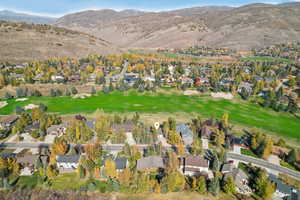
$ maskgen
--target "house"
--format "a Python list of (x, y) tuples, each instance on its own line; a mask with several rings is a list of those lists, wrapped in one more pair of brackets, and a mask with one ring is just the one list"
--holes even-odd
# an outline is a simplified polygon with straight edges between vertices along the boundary
[(0, 125), (0, 129), (4, 129), (11, 128), (16, 122), (19, 118), (17, 117), (19, 116), (11, 115), (7, 117), (6, 117), (2, 119), (1, 118)]
[(0, 153), (0, 158), (6, 159), (11, 158), (13, 159), (16, 158), (16, 154), (14, 153), (2, 153), (1, 155)]
[(39, 129), (40, 125), (40, 122), (34, 122), (33, 124), (25, 126), (24, 131), (24, 133), (30, 133), (34, 131)]
[(123, 123), (117, 124), (119, 123), (113, 123), (112, 126), (112, 131), (115, 132), (132, 132), (135, 127), (135, 124), (130, 120), (128, 120)]
[(224, 178), (225, 181), (229, 176), (233, 177), (236, 187), (237, 192), (243, 194), (248, 195), (252, 193), (252, 191), (248, 185), (249, 183), (249, 178), (247, 174), (240, 169), (238, 168), (234, 168), (231, 172), (225, 173)]
[(86, 121), (85, 123), (88, 128), (93, 131), (95, 130), (96, 120), (92, 120), (90, 121)]
[(126, 73), (124, 76), (124, 83), (126, 83), (131, 86), (138, 80), (139, 75), (135, 73)]
[(234, 146), (239, 146), (240, 148), (249, 149), (249, 145), (250, 145), (248, 141), (247, 142), (247, 138), (243, 137), (237, 137), (233, 136), (231, 139), (231, 145)]
[(180, 169), (184, 175), (192, 176), (197, 175), (204, 172), (207, 173), (208, 173), (209, 169), (209, 161), (200, 157), (201, 156), (195, 156), (189, 155), (187, 156), (182, 158), (180, 164)]
[(188, 146), (192, 144), (193, 142), (193, 133), (187, 124), (183, 123), (181, 123), (176, 125), (176, 132), (180, 134), (185, 145)]
[(149, 156), (147, 157), (142, 158), (138, 160), (137, 161), (137, 170), (151, 170), (155, 169), (164, 168), (164, 163), (162, 157), (158, 156)]
[(53, 125), (48, 128), (47, 127), (46, 133), (47, 131), (47, 135), (54, 135), (60, 137), (65, 134), (67, 129), (68, 125), (67, 123), (62, 123), (64, 124), (57, 125)]
[(251, 93), (252, 91), (253, 84), (246, 82), (241, 82), (238, 87), (238, 92), (241, 93), (244, 88), (247, 93)]
[(55, 82), (60, 82), (60, 83), (65, 81), (65, 77), (64, 76), (60, 74), (55, 74), (57, 75), (52, 75), (51, 78), (52, 81)]
[(80, 155), (74, 154), (76, 155), (58, 155), (56, 156), (57, 166), (58, 168), (69, 169), (75, 169), (77, 168), (79, 163)]
[(39, 158), (37, 155), (33, 155), (28, 154), (21, 156), (17, 156), (17, 162), (21, 167), (20, 175), (23, 176), (29, 176), (33, 174), (34, 172), (35, 167), (36, 163)]
[(122, 172), (124, 169), (128, 167), (129, 163), (127, 158), (117, 158), (114, 160), (116, 165), (116, 169), (118, 172)]
[(298, 190), (286, 184), (281, 180), (274, 175), (272, 174), (270, 174), (269, 177), (269, 181), (274, 182), (276, 186), (276, 190), (273, 196), (273, 197), (288, 200), (300, 200), (300, 190)]
[(288, 154), (290, 151), (291, 150), (283, 147), (277, 146), (273, 146), (272, 149), (272, 154), (276, 155), (281, 158), (282, 158), (287, 155), (288, 155)]
[(224, 174), (232, 172), (234, 168), (234, 165), (232, 163), (228, 163), (223, 165), (221, 170), (222, 174)]

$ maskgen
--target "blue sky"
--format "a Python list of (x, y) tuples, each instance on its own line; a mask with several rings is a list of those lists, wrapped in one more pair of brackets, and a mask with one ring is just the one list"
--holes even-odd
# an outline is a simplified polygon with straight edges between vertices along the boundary
[(136, 9), (150, 11), (158, 11), (189, 7), (197, 6), (214, 5), (221, 5), (238, 6), (247, 4), (260, 2), (265, 3), (281, 3), (289, 1), (300, 1), (300, 0), (266, 0), (264, 1), (254, 0), (192, 0), (0, 0), (0, 10), (4, 10), (4, 9), (29, 13), (39, 14), (53, 16), (61, 16), (68, 13), (90, 9), (102, 9), (109, 8), (118, 10), (129, 9)]

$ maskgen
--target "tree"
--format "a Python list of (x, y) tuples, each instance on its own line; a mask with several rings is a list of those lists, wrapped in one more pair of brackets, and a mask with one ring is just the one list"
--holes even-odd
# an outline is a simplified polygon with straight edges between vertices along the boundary
[(71, 88), (71, 93), (74, 95), (76, 95), (78, 92), (76, 88), (74, 87)]
[(56, 165), (49, 165), (47, 168), (47, 172), (46, 173), (47, 177), (52, 178), (56, 177), (57, 176), (59, 172), (57, 168), (56, 169)]
[(111, 178), (115, 178), (117, 177), (116, 164), (111, 158), (107, 159), (105, 162), (105, 166), (104, 170), (106, 175), (107, 176)]
[(223, 131), (217, 130), (217, 131), (214, 136), (214, 141), (217, 146), (220, 147), (225, 144), (225, 133)]
[(53, 152), (56, 154), (61, 154), (63, 155), (67, 153), (69, 145), (68, 144), (64, 139), (58, 138), (56, 137), (53, 144), (52, 145)]
[(233, 178), (232, 176), (229, 176), (225, 182), (224, 186), (223, 184), (223, 189), (225, 193), (230, 194), (234, 194), (236, 192), (234, 179)]
[(204, 176), (200, 176), (200, 177), (197, 184), (197, 190), (200, 194), (204, 194), (208, 191), (207, 190), (206, 180)]
[(13, 98), (13, 96), (8, 92), (6, 92), (4, 96), (4, 98), (8, 100)]
[(94, 95), (96, 94), (96, 90), (94, 86), (91, 88), (91, 94)]
[(262, 156), (264, 159), (268, 159), (272, 151), (273, 146), (273, 142), (272, 139), (268, 138), (267, 138), (265, 143), (263, 151)]
[(182, 174), (177, 171), (173, 171), (175, 172), (171, 172), (167, 177), (167, 182), (168, 190), (171, 191), (179, 191), (183, 189), (185, 184), (185, 178)]
[(177, 145), (177, 151), (178, 155), (183, 156), (185, 153), (185, 147), (182, 141), (178, 143), (180, 144)]
[(129, 168), (125, 168), (123, 171), (118, 174), (118, 179), (120, 183), (121, 184), (127, 187), (130, 185), (130, 180), (132, 175), (130, 170)]
[(220, 192), (220, 185), (219, 181), (220, 182), (218, 177), (214, 177), (210, 182), (208, 186), (208, 191), (214, 195), (215, 196), (219, 194)]
[(228, 113), (224, 113), (222, 117), (222, 120), (221, 120), (223, 128), (228, 128), (229, 126), (229, 117)]
[(85, 148), (85, 152), (88, 159), (93, 160), (96, 164), (97, 162), (101, 158), (102, 152), (102, 148), (100, 144), (100, 143), (97, 142), (93, 144), (86, 144), (84, 150)]
[(83, 165), (79, 165), (77, 171), (79, 178), (81, 179), (85, 177), (85, 171), (83, 167), (81, 166)]
[(286, 159), (286, 163), (287, 162), (292, 165), (294, 165), (296, 161), (296, 153), (295, 149), (292, 149), (288, 154), (286, 157), (285, 161)]
[(265, 185), (262, 197), (264, 200), (268, 200), (272, 199), (272, 197), (275, 191), (276, 191), (276, 187), (275, 184), (268, 181), (266, 187)]

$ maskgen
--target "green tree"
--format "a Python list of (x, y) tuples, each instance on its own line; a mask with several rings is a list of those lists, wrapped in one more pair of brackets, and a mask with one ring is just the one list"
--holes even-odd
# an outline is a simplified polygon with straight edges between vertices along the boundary
[(234, 179), (233, 178), (232, 176), (229, 176), (226, 181), (224, 185), (223, 184), (223, 189), (225, 193), (230, 194), (230, 193), (233, 194), (236, 192)]
[(295, 149), (292, 149), (288, 154), (286, 157), (285, 161), (286, 159), (286, 163), (287, 162), (292, 165), (294, 165), (296, 161), (296, 153)]
[(208, 191), (215, 196), (217, 196), (220, 192), (220, 182), (218, 177), (214, 177), (210, 182), (208, 186)]
[(200, 176), (200, 177), (197, 184), (197, 190), (200, 194), (204, 194), (208, 191), (207, 190), (206, 180), (204, 176)]

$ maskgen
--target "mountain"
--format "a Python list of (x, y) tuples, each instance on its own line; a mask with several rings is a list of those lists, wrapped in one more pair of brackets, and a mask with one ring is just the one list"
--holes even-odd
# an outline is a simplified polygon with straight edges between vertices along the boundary
[(42, 25), (8, 22), (0, 22), (0, 45), (1, 43), (0, 53), (1, 57), (0, 62), (9, 62), (18, 63), (35, 60), (44, 60), (53, 57), (82, 57), (94, 53), (106, 55), (107, 54), (121, 52), (110, 43), (100, 38), (88, 34), (70, 30), (64, 28), (47, 25)]
[(46, 17), (42, 16), (32, 15), (20, 13), (15, 12), (6, 10), (2, 10), (4, 11), (0, 11), (0, 21), (4, 21), (19, 22), (31, 23), (38, 24), (47, 24), (56, 20), (56, 18)]
[(179, 48), (188, 47), (194, 45), (202, 45), (216, 47), (228, 47), (242, 50), (267, 46), (277, 43), (281, 43), (291, 41), (300, 41), (300, 3), (288, 3), (276, 5), (258, 3), (260, 4), (252, 4), (240, 7), (212, 6), (189, 8), (171, 11), (157, 12), (119, 12), (112, 10), (86, 11), (65, 16), (59, 19), (52, 24), (74, 30), (79, 30), (102, 38), (110, 42), (123, 48), (144, 48), (148, 49), (157, 48)]

